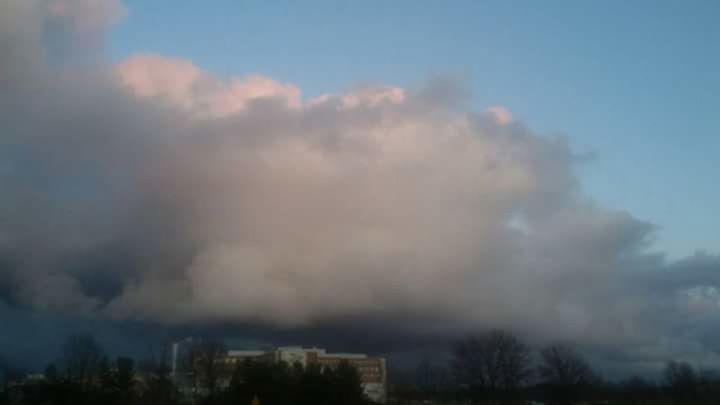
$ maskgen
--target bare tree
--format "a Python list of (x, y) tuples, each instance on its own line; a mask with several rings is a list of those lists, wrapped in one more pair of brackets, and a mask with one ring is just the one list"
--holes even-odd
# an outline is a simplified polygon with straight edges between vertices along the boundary
[(171, 342), (167, 338), (154, 350), (150, 350), (150, 357), (142, 363), (141, 368), (149, 378), (147, 380), (147, 386), (142, 395), (141, 403), (145, 404), (162, 405), (171, 405), (177, 403), (178, 397), (178, 392), (173, 382), (171, 372)]
[(587, 362), (574, 350), (570, 347), (565, 345), (553, 345), (541, 351), (541, 363), (538, 368), (538, 372), (541, 378), (545, 383), (568, 386), (574, 386), (594, 383), (595, 375)]
[(553, 345), (540, 351), (541, 363), (538, 369), (538, 373), (543, 382), (550, 384), (568, 386), (575, 386), (595, 383), (595, 375), (587, 362), (574, 350), (571, 347), (563, 345)]
[(427, 357), (423, 357), (419, 363), (415, 371), (415, 385), (420, 391), (426, 394), (435, 395), (447, 390), (449, 385), (449, 376), (445, 367), (435, 364)]
[(544, 349), (540, 352), (541, 358), (541, 363), (538, 368), (538, 373), (550, 396), (556, 404), (571, 404), (576, 402), (580, 396), (589, 395), (590, 388), (597, 384), (598, 379), (587, 362), (574, 350), (570, 347), (565, 345), (554, 345)]
[(497, 329), (481, 335), (470, 336), (456, 343), (453, 350), (452, 369), (457, 382), (475, 394), (484, 391), (508, 391), (516, 389), (526, 382), (532, 372), (530, 361), (530, 349), (516, 337), (506, 332)]
[(62, 361), (65, 367), (66, 373), (69, 378), (79, 383), (84, 390), (91, 384), (96, 377), (105, 355), (104, 351), (97, 341), (90, 335), (72, 335), (65, 342), (62, 353)]
[(154, 375), (161, 375), (168, 378), (171, 378), (172, 356), (172, 342), (167, 338), (156, 344), (152, 344), (148, 346), (148, 355), (145, 359), (141, 361), (138, 367), (140, 371)]
[(218, 385), (220, 379), (226, 371), (222, 361), (227, 352), (225, 345), (222, 342), (214, 340), (203, 340), (194, 343), (191, 349), (191, 358), (193, 370), (201, 387), (205, 389), (209, 395), (213, 395), (217, 391)]
[(700, 379), (698, 375), (691, 365), (685, 362), (670, 361), (667, 365), (664, 371), (664, 382), (669, 392), (674, 398), (679, 400), (692, 398), (698, 391)]

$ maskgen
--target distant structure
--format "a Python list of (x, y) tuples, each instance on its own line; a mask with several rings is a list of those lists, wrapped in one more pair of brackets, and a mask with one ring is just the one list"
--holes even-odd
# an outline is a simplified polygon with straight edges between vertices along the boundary
[[(276, 363), (283, 362), (291, 365), (299, 364), (304, 367), (314, 364), (333, 369), (339, 366), (342, 362), (346, 362), (355, 367), (359, 374), (365, 395), (370, 399), (379, 403), (385, 403), (387, 396), (387, 371), (385, 358), (368, 356), (364, 354), (352, 353), (328, 353), (325, 349), (316, 347), (306, 348), (299, 346), (284, 346), (266, 350), (229, 350), (220, 361), (231, 370), (246, 360), (261, 361)], [(180, 372), (182, 368), (181, 360), (193, 342), (191, 337), (172, 344), (171, 363), (171, 374), (177, 383), (184, 373)]]
[(179, 375), (182, 368), (182, 359), (187, 356), (193, 342), (193, 338), (189, 337), (182, 340), (172, 343), (171, 347), (170, 362), (170, 374), (172, 379), (176, 380)]
[(286, 346), (267, 351), (259, 350), (229, 350), (224, 360), (226, 364), (233, 365), (241, 363), (247, 359), (251, 359), (259, 361), (282, 362), (290, 364), (300, 364), (304, 367), (311, 364), (315, 364), (332, 369), (336, 368), (344, 360), (357, 369), (363, 386), (364, 391), (367, 397), (376, 402), (382, 403), (386, 402), (386, 388), (387, 380), (386, 359), (379, 357), (370, 357), (365, 354), (345, 353), (329, 353), (324, 349), (315, 347), (311, 348), (304, 348), (300, 346)]

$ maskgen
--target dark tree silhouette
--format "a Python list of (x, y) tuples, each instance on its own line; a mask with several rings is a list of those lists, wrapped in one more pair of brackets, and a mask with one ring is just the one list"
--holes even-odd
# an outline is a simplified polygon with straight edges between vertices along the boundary
[(548, 393), (557, 404), (573, 403), (581, 393), (587, 393), (592, 386), (597, 383), (597, 378), (589, 365), (575, 350), (568, 346), (564, 345), (553, 345), (544, 349), (540, 352), (541, 362), (538, 368), (538, 373), (542, 381), (548, 389)]
[(65, 342), (61, 356), (67, 377), (74, 382), (78, 384), (82, 390), (87, 390), (97, 377), (102, 362), (105, 357), (104, 351), (98, 342), (90, 335), (72, 335)]
[(529, 348), (516, 337), (504, 331), (494, 330), (481, 335), (471, 336), (457, 342), (453, 349), (453, 357), (451, 361), (452, 370), (457, 383), (466, 390), (474, 399), (484, 395), (496, 396), (503, 393), (508, 393), (516, 390), (526, 382), (532, 373), (530, 358), (531, 353)]
[(131, 358), (125, 357), (118, 357), (115, 362), (114, 375), (115, 401), (123, 404), (130, 403), (136, 398), (135, 384), (135, 373), (134, 362)]
[(134, 379), (135, 375), (134, 366), (134, 362), (131, 358), (125, 357), (118, 357), (116, 361), (117, 372), (116, 377), (117, 386), (121, 392), (129, 392), (133, 390), (134, 386)]
[(143, 367), (146, 375), (146, 388), (142, 394), (140, 400), (140, 404), (155, 405), (174, 405), (179, 403), (179, 394), (171, 378), (168, 357), (168, 346), (164, 345), (158, 356), (151, 359), (145, 363)]
[(179, 403), (180, 397), (179, 393), (172, 379), (170, 366), (171, 350), (171, 343), (169, 339), (165, 339), (158, 346), (150, 345), (149, 356), (138, 364), (138, 373), (141, 377), (139, 404), (156, 405), (173, 405)]
[(620, 397), (629, 404), (627, 405), (644, 404), (657, 399), (658, 396), (657, 387), (652, 383), (639, 376), (634, 376), (624, 381), (620, 382), (618, 389)]
[(53, 383), (57, 382), (60, 377), (60, 375), (56, 365), (52, 363), (45, 368), (44, 375), (47, 380), (49, 383)]
[(135, 399), (135, 380), (134, 361), (126, 357), (119, 357), (116, 361), (112, 362), (106, 359), (101, 360), (99, 369), (98, 378), (99, 382), (96, 395), (100, 397), (105, 404), (125, 404), (132, 403)]
[(359, 373), (348, 361), (341, 361), (339, 365), (333, 370), (326, 369), (325, 373), (329, 374), (330, 380), (330, 385), (332, 388), (332, 403), (351, 405), (363, 404), (365, 399)]
[(685, 362), (670, 361), (666, 366), (664, 372), (664, 383), (671, 397), (678, 403), (682, 403), (685, 401), (691, 401), (697, 396), (699, 387), (699, 377), (691, 365)]
[(227, 371), (225, 365), (221, 362), (226, 352), (225, 344), (220, 341), (214, 340), (202, 340), (193, 344), (190, 351), (190, 362), (196, 382), (208, 396), (214, 397), (218, 390), (219, 386), (220, 380)]
[(582, 385), (594, 382), (595, 376), (588, 363), (574, 350), (568, 346), (564, 345), (553, 345), (541, 351), (541, 364), (538, 369), (539, 375), (544, 382), (565, 385)]
[(328, 382), (327, 374), (323, 374), (323, 370), (321, 366), (317, 364), (310, 364), (303, 368), (300, 364), (294, 367), (294, 372), (298, 379), (298, 384), (296, 390), (299, 404), (305, 404), (322, 403), (330, 400), (329, 395), (331, 391)]
[(427, 397), (435, 397), (441, 393), (447, 391), (449, 387), (450, 380), (448, 372), (445, 367), (435, 364), (428, 358), (424, 357), (420, 361), (415, 371), (415, 386), (420, 393)]
[(333, 368), (323, 368), (318, 364), (309, 363), (305, 367), (298, 363), (290, 366), (285, 363), (274, 363), (262, 361), (253, 361), (247, 360), (238, 366), (233, 376), (230, 387), (225, 398), (225, 403), (242, 404), (250, 404), (253, 398), (258, 398), (262, 405), (284, 405), (288, 404), (301, 405), (332, 405), (336, 404), (351, 405), (365, 404), (367, 401), (364, 395), (359, 375), (356, 369), (348, 363), (344, 362)]

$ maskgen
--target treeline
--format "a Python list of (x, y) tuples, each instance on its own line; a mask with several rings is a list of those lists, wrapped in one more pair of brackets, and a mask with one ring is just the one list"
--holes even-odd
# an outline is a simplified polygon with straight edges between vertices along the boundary
[[(323, 369), (316, 365), (304, 367), (280, 362), (245, 361), (236, 365), (224, 362), (226, 350), (222, 343), (210, 340), (198, 341), (182, 359), (174, 379), (171, 374), (168, 347), (163, 348), (158, 355), (139, 363), (125, 357), (110, 359), (92, 336), (75, 336), (68, 339), (57, 362), (50, 364), (42, 375), (31, 375), (5, 385), (0, 391), (0, 405), (77, 405), (94, 404), (117, 405), (179, 405), (183, 404), (204, 405), (244, 404), (281, 405), (328, 404), (357, 405), (370, 403), (364, 396), (359, 373), (345, 362), (332, 369)], [(596, 373), (587, 360), (568, 345), (554, 345), (535, 350), (510, 333), (496, 330), (460, 339), (453, 345), (449, 362), (436, 363), (427, 358), (422, 360), (409, 378), (390, 377), (389, 403), (393, 405), (472, 404), (502, 405), (529, 404), (562, 405), (578, 404), (661, 405), (720, 404), (720, 374), (707, 370), (699, 370), (684, 362), (668, 362), (659, 381), (635, 377), (617, 382), (608, 382)]]
[(193, 346), (189, 356), (184, 357), (176, 379), (171, 374), (168, 346), (162, 349), (160, 354), (137, 365), (131, 358), (121, 357), (111, 360), (92, 336), (72, 336), (66, 343), (58, 362), (48, 366), (43, 374), (33, 375), (6, 384), (0, 392), (0, 405), (88, 405), (92, 404), (115, 405), (179, 405), (183, 404), (206, 405), (245, 404), (249, 405), (332, 404), (362, 405), (369, 404), (364, 395), (359, 374), (349, 363), (341, 363), (333, 369), (324, 369), (317, 365), (302, 366), (258, 361), (247, 361), (230, 366), (222, 361), (225, 350), (221, 343), (214, 341), (203, 341)]
[(54, 405), (75, 405), (96, 404), (119, 405), (131, 404), (168, 405), (178, 404), (180, 397), (170, 378), (167, 363), (154, 359), (148, 359), (138, 367), (133, 359), (126, 357), (111, 359), (93, 337), (88, 335), (79, 335), (68, 338), (64, 345), (57, 362), (48, 365), (42, 374), (29, 374), (22, 378), (7, 376), (0, 394), (0, 404), (7, 405), (41, 404)]
[(482, 334), (469, 336), (456, 342), (452, 348), (450, 360), (445, 364), (432, 362), (429, 358), (421, 359), (412, 378), (399, 378), (391, 384), (391, 403), (396, 405), (415, 404), (541, 404), (550, 405), (597, 404), (640, 405), (644, 404), (673, 405), (685, 405), (720, 404), (720, 373), (706, 370), (697, 370), (687, 363), (671, 361), (667, 364), (660, 381), (653, 381), (637, 376), (618, 382), (608, 382), (593, 370), (589, 362), (570, 346), (557, 344), (537, 350), (532, 349), (515, 336), (504, 331), (495, 330)]
[(262, 399), (262, 405), (317, 404), (337, 404), (358, 405), (370, 403), (365, 398), (358, 373), (355, 368), (346, 362), (342, 363), (335, 369), (323, 369), (319, 366), (314, 364), (303, 367), (299, 364), (290, 367), (285, 363), (270, 363), (246, 361), (238, 367), (228, 388), (214, 397), (220, 400), (215, 403), (232, 404), (251, 404), (254, 398)]

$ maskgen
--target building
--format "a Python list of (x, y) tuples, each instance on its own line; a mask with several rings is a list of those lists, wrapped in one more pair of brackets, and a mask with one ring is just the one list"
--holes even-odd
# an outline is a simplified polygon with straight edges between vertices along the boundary
[(286, 346), (267, 351), (261, 350), (229, 350), (223, 362), (228, 365), (235, 365), (249, 359), (260, 361), (283, 362), (290, 364), (300, 364), (304, 367), (311, 364), (316, 364), (333, 369), (345, 361), (357, 369), (366, 395), (375, 402), (384, 403), (386, 399), (386, 390), (387, 380), (386, 359), (378, 357), (370, 357), (365, 354), (341, 353), (329, 353), (324, 349), (315, 347), (311, 348), (305, 348), (298, 346)]
[(372, 401), (383, 403), (386, 401), (386, 390), (387, 380), (386, 359), (378, 357), (369, 357), (364, 354), (334, 353), (327, 353), (324, 351), (316, 353), (312, 352), (308, 352), (308, 362), (319, 364), (324, 367), (334, 368), (338, 366), (341, 362), (346, 361), (357, 369), (361, 379), (365, 393)]
[[(292, 365), (299, 364), (304, 367), (314, 364), (333, 369), (345, 361), (357, 369), (364, 391), (368, 398), (376, 402), (382, 403), (386, 402), (386, 390), (387, 380), (386, 359), (379, 357), (370, 357), (365, 354), (349, 353), (328, 353), (325, 349), (316, 347), (306, 348), (299, 346), (285, 346), (271, 349), (241, 350), (228, 350), (218, 360), (226, 371), (234, 370), (236, 366), (247, 360), (262, 361), (275, 363), (282, 362)], [(171, 376), (181, 390), (189, 390), (191, 385), (192, 373), (188, 373), (186, 360), (194, 345), (201, 341), (187, 338), (173, 344), (171, 350)], [(227, 376), (221, 380), (220, 386), (227, 386), (231, 379)]]

